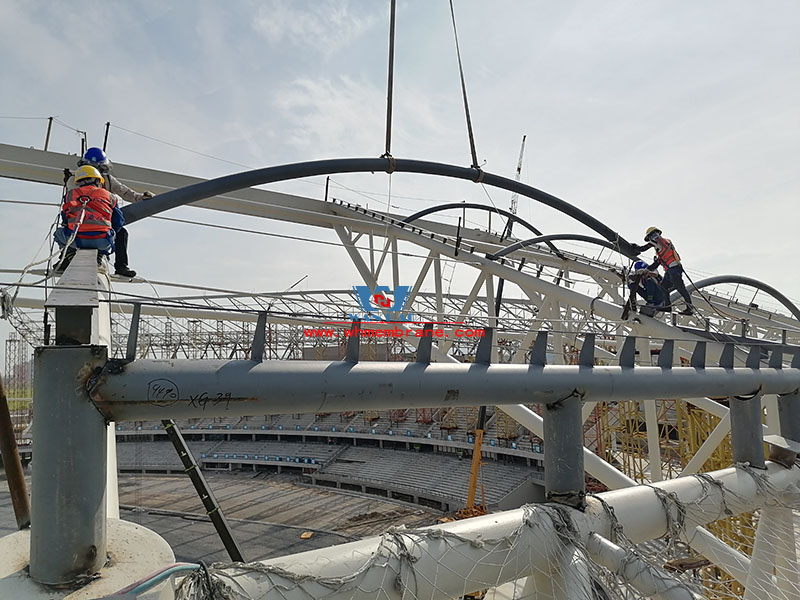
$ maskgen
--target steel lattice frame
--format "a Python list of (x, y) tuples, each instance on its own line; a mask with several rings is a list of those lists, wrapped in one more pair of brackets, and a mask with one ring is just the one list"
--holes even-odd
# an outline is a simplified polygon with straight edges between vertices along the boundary
[[(339, 201), (323, 202), (303, 199), (307, 206), (292, 213), (283, 200), (274, 202), (265, 194), (258, 208), (243, 206), (232, 192), (227, 198), (206, 201), (208, 207), (333, 229), (364, 284), (372, 288), (385, 281), (395, 288), (400, 282), (414, 282), (408, 308), (422, 320), (464, 322), (464, 326), (496, 328), (493, 362), (523, 363), (538, 331), (550, 330), (551, 354), (557, 363), (572, 363), (588, 334), (594, 334), (595, 355), (601, 363), (617, 359), (620, 340), (628, 336), (639, 337), (639, 364), (650, 364), (651, 354), (659, 350), (663, 340), (674, 340), (677, 358), (689, 359), (697, 342), (725, 334), (739, 345), (738, 361), (744, 362), (748, 346), (770, 344), (792, 351), (800, 341), (800, 322), (789, 314), (752, 305), (713, 287), (704, 287), (704, 297), (695, 303), (701, 313), (692, 317), (637, 317), (623, 322), (619, 317), (626, 294), (624, 282), (632, 247), (599, 221), (589, 218), (590, 227), (616, 242), (620, 256), (603, 260), (549, 247), (521, 246), (499, 260), (492, 259), (517, 240), (505, 240), (490, 231), (457, 228), (440, 222), (418, 220), (406, 225), (399, 217)], [(304, 341), (303, 328), (317, 326), (329, 320), (342, 319), (359, 308), (350, 290), (330, 290), (315, 292), (294, 292), (254, 295), (232, 294), (178, 296), (169, 308), (154, 302), (140, 332), (140, 353), (144, 356), (178, 355), (231, 358), (248, 351), (257, 312), (267, 312), (274, 336), (267, 347), (270, 358), (300, 358)], [(662, 479), (656, 406), (645, 403), (643, 412), (647, 428), (650, 479)], [(468, 294), (449, 294), (442, 288), (443, 274), (447, 265), (473, 272)], [(457, 361), (474, 354), (474, 342), (456, 342), (452, 338), (438, 346), (437, 360)], [(15, 325), (29, 343), (43, 337), (24, 310), (17, 310)], [(499, 315), (495, 314), (495, 299), (499, 279), (514, 285), (524, 298), (505, 298)], [(702, 397), (688, 401), (722, 418), (727, 415), (727, 408)], [(116, 349), (124, 348), (127, 329), (125, 318), (114, 321)], [(412, 266), (398, 257), (405, 246), (422, 253), (421, 265)], [(710, 341), (707, 348), (709, 360), (719, 359), (724, 345)], [(698, 455), (708, 455), (720, 441), (711, 437), (697, 449)], [(703, 465), (689, 464), (682, 474), (692, 472)], [(583, 417), (588, 418), (594, 407), (586, 405)], [(41, 157), (43, 165), (54, 161), (51, 157)], [(428, 281), (434, 291), (421, 291)], [(18, 309), (27, 307), (24, 297), (18, 304)], [(35, 301), (29, 300), (27, 306), (36, 311)], [(755, 289), (769, 289), (756, 281)], [(522, 189), (517, 186), (501, 185), (507, 189)], [(709, 285), (725, 284), (723, 278)]]

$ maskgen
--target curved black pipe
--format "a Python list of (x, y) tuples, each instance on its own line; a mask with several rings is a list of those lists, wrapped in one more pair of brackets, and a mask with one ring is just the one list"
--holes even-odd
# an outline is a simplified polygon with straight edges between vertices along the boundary
[[(403, 219), (402, 222), (409, 223), (428, 215), (447, 210), (463, 208), (482, 210), (499, 214), (514, 222), (518, 223), (538, 236), (543, 236), (542, 232), (520, 217), (506, 210), (475, 203), (463, 203), (451, 203), (434, 206), (417, 212)], [(565, 258), (561, 252), (551, 243), (547, 243), (551, 250), (561, 258)]]
[(545, 235), (529, 223), (523, 219), (512, 213), (503, 209), (476, 203), (463, 203), (451, 203), (439, 205), (424, 209), (402, 219), (402, 222), (410, 223), (427, 215), (447, 210), (465, 208), (481, 210), (497, 213), (525, 227), (538, 236)]
[[(795, 316), (800, 321), (800, 309), (795, 304), (779, 291), (771, 286), (758, 280), (744, 276), (730, 275), (720, 275), (707, 278), (686, 287), (689, 292), (714, 285), (729, 283), (747, 285), (767, 293), (777, 300)], [(677, 299), (677, 292), (672, 292), (676, 296), (672, 299)]]
[(618, 246), (606, 240), (589, 236), (578, 234), (550, 234), (524, 240), (517, 242), (506, 247), (494, 254), (486, 255), (489, 260), (497, 260), (515, 251), (528, 246), (540, 243), (546, 243), (556, 240), (568, 240), (589, 242), (598, 245), (614, 250), (618, 250)]
[(306, 177), (342, 173), (371, 172), (381, 171), (426, 174), (468, 180), (517, 193), (553, 208), (577, 220), (614, 244), (622, 253), (631, 258), (637, 257), (636, 246), (627, 241), (616, 232), (597, 219), (574, 206), (552, 195), (522, 183), (477, 169), (432, 162), (389, 158), (351, 158), (314, 161), (269, 167), (225, 176), (166, 192), (147, 201), (128, 205), (122, 209), (128, 223), (180, 206), (210, 197), (253, 186)]

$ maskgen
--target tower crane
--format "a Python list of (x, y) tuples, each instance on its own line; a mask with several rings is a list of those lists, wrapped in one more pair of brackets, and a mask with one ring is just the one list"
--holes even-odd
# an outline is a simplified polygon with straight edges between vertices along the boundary
[[(523, 159), (526, 139), (526, 135), (523, 135), (521, 145), (517, 167), (515, 177), (515, 181), (518, 182), (520, 181)], [(512, 195), (510, 205), (510, 212), (516, 215), (518, 208), (518, 193), (515, 191)]]
[[(523, 135), (515, 177), (516, 182), (520, 181), (523, 159), (526, 139), (526, 135)], [(510, 204), (510, 212), (516, 216), (518, 209), (518, 194), (516, 191), (512, 193)], [(509, 219), (507, 222), (503, 232), (501, 236), (501, 240), (510, 237), (513, 225), (513, 221)]]
[[(476, 505), (475, 501), (480, 470), (482, 453), (482, 443), (485, 431), (487, 413), (485, 405), (480, 407), (474, 434), (473, 454), (469, 480), (466, 507), (456, 513), (455, 518), (459, 519), (486, 514), (485, 497), (483, 497), (481, 504)], [(504, 281), (501, 277), (498, 283), (495, 305), (495, 315), (499, 317)], [(515, 179), (518, 183), (521, 176), (522, 164), (526, 138), (523, 134)], [(515, 191), (511, 198), (510, 212), (516, 215), (518, 206), (518, 195)], [(510, 236), (513, 223), (509, 218), (501, 239)], [(481, 491), (483, 496), (483, 485)]]

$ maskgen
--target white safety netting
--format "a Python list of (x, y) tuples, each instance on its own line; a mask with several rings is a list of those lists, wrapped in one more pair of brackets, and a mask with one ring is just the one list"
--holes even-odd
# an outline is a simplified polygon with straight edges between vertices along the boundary
[[(658, 539), (635, 543), (630, 540), (622, 523), (627, 522), (600, 496), (589, 497), (587, 512), (555, 504), (530, 505), (517, 510), (425, 529), (392, 528), (379, 537), (260, 563), (217, 564), (199, 570), (183, 580), (175, 596), (180, 599), (211, 598), (230, 600), (433, 600), (441, 598), (528, 598), (532, 600), (605, 600), (654, 598), (667, 600), (734, 599), (797, 600), (800, 596), (800, 575), (798, 571), (797, 528), (800, 494), (797, 489), (775, 491), (766, 476), (744, 465), (737, 473), (755, 481), (764, 504), (753, 514), (741, 515), (745, 500), (718, 480), (705, 475), (692, 475), (704, 491), (690, 502), (681, 501), (676, 495), (650, 485), (661, 505), (661, 514), (653, 517), (667, 521), (667, 533)], [(709, 509), (731, 517), (698, 528), (697, 515)], [(729, 527), (726, 520), (738, 519)]]

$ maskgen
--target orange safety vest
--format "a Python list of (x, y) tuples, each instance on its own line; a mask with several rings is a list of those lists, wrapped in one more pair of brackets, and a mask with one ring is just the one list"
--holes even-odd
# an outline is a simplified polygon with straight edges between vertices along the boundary
[(669, 239), (661, 237), (658, 243), (657, 241), (655, 248), (657, 255), (657, 259), (666, 269), (675, 264), (680, 264), (680, 257)]
[[(73, 231), (78, 228), (77, 238), (94, 238), (99, 233), (105, 233), (112, 229), (112, 220), (113, 208), (117, 205), (116, 197), (107, 190), (91, 185), (86, 185), (72, 190), (69, 197), (65, 202), (63, 208), (67, 222), (67, 227)], [(81, 223), (81, 216), (82, 211), (84, 215)]]

